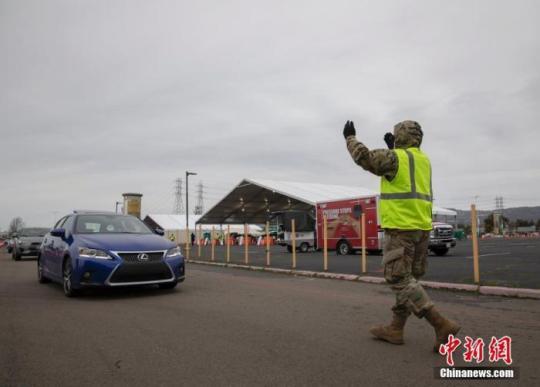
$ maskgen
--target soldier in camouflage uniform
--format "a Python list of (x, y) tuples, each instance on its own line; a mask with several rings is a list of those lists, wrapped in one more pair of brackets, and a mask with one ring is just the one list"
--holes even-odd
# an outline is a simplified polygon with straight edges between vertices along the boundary
[[(426, 273), (429, 238), (429, 230), (413, 229), (385, 229), (383, 253), (384, 278), (396, 295), (396, 302), (392, 308), (393, 314), (393, 321), (387, 326), (382, 325), (371, 328), (370, 332), (377, 338), (396, 344), (403, 344), (403, 328), (412, 311), (418, 318), (425, 318), (435, 329), (435, 340), (434, 351), (438, 352), (440, 344), (446, 343), (449, 334), (457, 334), (460, 328), (457, 324), (445, 318), (438, 312), (430, 298), (417, 280)], [(348, 121), (343, 132), (346, 139), (348, 149), (354, 161), (364, 169), (391, 182), (398, 172), (399, 159), (394, 148), (409, 150), (414, 147), (418, 152), (422, 141), (423, 133), (419, 124), (414, 121), (403, 121), (394, 126), (394, 133), (387, 133), (384, 139), (390, 149), (382, 149), (370, 150), (363, 144), (356, 139), (356, 132), (352, 121)], [(429, 199), (430, 209), (432, 192)]]

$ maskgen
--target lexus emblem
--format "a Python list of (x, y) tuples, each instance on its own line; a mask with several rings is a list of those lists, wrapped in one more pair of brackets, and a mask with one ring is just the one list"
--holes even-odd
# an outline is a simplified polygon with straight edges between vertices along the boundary
[(148, 261), (149, 259), (149, 258), (148, 254), (144, 253), (140, 253), (139, 255), (138, 253), (137, 259), (140, 261)]

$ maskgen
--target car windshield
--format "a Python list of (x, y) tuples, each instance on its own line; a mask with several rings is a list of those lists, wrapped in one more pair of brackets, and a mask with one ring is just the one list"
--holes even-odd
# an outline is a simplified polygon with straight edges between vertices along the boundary
[(19, 236), (22, 237), (43, 237), (50, 230), (46, 228), (25, 228), (19, 231)]
[(75, 232), (78, 233), (93, 233), (108, 234), (119, 233), (142, 234), (149, 234), (153, 232), (140, 220), (132, 216), (120, 215), (94, 214), (92, 215), (79, 215), (77, 218)]

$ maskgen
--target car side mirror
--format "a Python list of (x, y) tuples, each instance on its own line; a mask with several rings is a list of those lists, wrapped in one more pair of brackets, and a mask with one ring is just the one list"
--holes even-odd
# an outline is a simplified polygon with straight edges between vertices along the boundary
[(160, 228), (155, 228), (154, 230), (155, 234), (162, 236), (164, 236), (165, 232)]
[(65, 237), (65, 229), (61, 228), (57, 228), (50, 231), (51, 236), (63, 238)]

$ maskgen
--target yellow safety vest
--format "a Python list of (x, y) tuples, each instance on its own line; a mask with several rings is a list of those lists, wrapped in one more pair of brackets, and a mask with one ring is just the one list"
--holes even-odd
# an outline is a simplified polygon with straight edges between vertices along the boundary
[(433, 198), (431, 176), (431, 167), (429, 159), (419, 148), (408, 148), (406, 149), (393, 149), (398, 159), (398, 170), (396, 175), (391, 181), (383, 176), (381, 180), (381, 192), (379, 204), (382, 228), (412, 230), (432, 230), (432, 202)]

